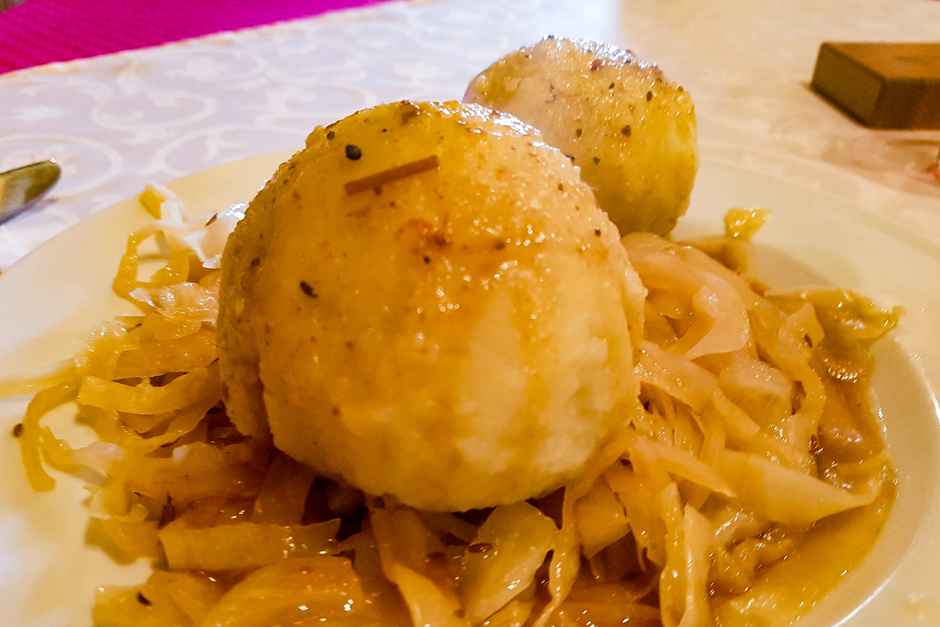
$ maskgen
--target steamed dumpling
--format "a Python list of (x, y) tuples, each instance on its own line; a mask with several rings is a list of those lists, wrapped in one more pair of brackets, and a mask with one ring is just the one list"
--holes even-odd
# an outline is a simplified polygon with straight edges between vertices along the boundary
[(579, 474), (587, 460), (623, 421), (623, 404), (635, 401), (630, 332), (640, 312), (638, 282), (612, 225), (568, 159), (515, 118), (473, 105), (401, 102), (362, 111), (310, 134), (305, 149), (291, 157), (255, 199), (224, 250), (219, 332), (227, 410), (244, 434), (263, 436), (269, 429), (276, 446), (295, 458), (374, 495), (389, 495), (421, 509), (454, 511), (509, 503), (546, 493)]
[(617, 47), (598, 43), (549, 38), (504, 56), (471, 81), (464, 99), (513, 114), (541, 130), (547, 142), (565, 152), (581, 170), (582, 177), (593, 189), (599, 205), (624, 234), (633, 231), (649, 231), (665, 236), (687, 210), (697, 168), (695, 110), (690, 96), (681, 86), (666, 79), (660, 69)]

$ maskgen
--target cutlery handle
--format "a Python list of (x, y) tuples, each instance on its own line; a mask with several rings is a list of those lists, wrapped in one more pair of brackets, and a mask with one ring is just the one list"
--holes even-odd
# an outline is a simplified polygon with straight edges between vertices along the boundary
[(57, 182), (61, 175), (61, 169), (56, 162), (50, 160), (34, 163), (4, 172), (0, 172), (0, 223), (16, 215), (36, 202), (50, 190)]

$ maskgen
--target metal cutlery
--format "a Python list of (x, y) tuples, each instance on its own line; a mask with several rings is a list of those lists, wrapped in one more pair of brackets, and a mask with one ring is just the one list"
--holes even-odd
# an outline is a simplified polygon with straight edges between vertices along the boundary
[(0, 223), (5, 221), (20, 213), (34, 204), (44, 196), (57, 182), (61, 175), (61, 168), (55, 161), (47, 160), (23, 166), (0, 173)]

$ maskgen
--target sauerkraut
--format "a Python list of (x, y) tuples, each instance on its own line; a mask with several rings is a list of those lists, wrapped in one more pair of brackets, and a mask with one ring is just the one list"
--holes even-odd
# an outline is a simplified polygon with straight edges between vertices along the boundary
[[(893, 328), (899, 317), (846, 290), (821, 290), (780, 294), (767, 291), (747, 275), (748, 239), (764, 217), (762, 212), (729, 213), (727, 234), (693, 243), (674, 242), (649, 234), (629, 234), (622, 242), (647, 291), (643, 339), (634, 356), (642, 391), (613, 438), (576, 481), (545, 498), (482, 510), (448, 513), (419, 511), (326, 479), (275, 449), (269, 439), (244, 436), (229, 421), (222, 398), (215, 342), (218, 278), (213, 255), (186, 246), (160, 223), (130, 236), (113, 288), (140, 310), (101, 326), (81, 355), (42, 382), (18, 430), (26, 478), (40, 492), (56, 486), (51, 470), (81, 478), (92, 492), (88, 540), (120, 560), (151, 559), (154, 574), (136, 586), (100, 589), (93, 611), (96, 626), (124, 626), (408, 625), (465, 626), (677, 625), (681, 627), (786, 623), (813, 605), (866, 552), (891, 506), (894, 476), (870, 399), (871, 344)], [(98, 442), (75, 449), (42, 424), (46, 412), (73, 402), (79, 419), (96, 430)], [(158, 242), (162, 266), (142, 278), (140, 247), (151, 237)]]

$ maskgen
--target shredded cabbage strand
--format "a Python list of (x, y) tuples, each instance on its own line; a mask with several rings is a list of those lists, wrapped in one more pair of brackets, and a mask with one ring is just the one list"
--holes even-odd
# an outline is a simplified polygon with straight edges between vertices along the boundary
[[(625, 278), (625, 312), (631, 332), (636, 398), (617, 410), (620, 426), (577, 476), (548, 496), (474, 512), (422, 512), (324, 477), (273, 448), (263, 429), (240, 429), (226, 415), (216, 339), (221, 249), (244, 207), (224, 211), (206, 224), (186, 217), (180, 199), (154, 185), (140, 199), (158, 222), (129, 236), (112, 289), (139, 309), (99, 327), (79, 356), (42, 378), (0, 382), (0, 396), (36, 391), (17, 430), (26, 478), (37, 492), (55, 487), (51, 470), (80, 478), (90, 489), (87, 541), (123, 564), (146, 558), (157, 566), (150, 578), (137, 586), (98, 590), (92, 619), (100, 627), (265, 627), (276, 625), (559, 627), (590, 625), (740, 626), (790, 621), (815, 603), (864, 554), (891, 508), (894, 478), (870, 395), (871, 345), (897, 325), (899, 315), (847, 290), (768, 291), (748, 276), (752, 237), (768, 217), (761, 209), (732, 209), (725, 218), (725, 235), (680, 244), (646, 233), (631, 233), (621, 240), (636, 271)], [(78, 421), (96, 432), (98, 441), (79, 447), (57, 436), (46, 416), (74, 405)]]

